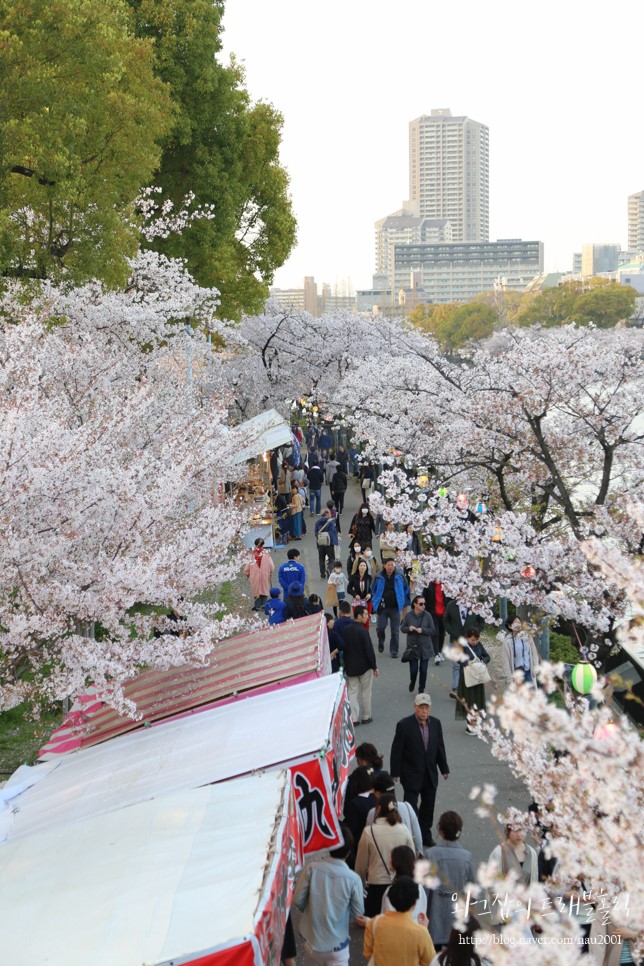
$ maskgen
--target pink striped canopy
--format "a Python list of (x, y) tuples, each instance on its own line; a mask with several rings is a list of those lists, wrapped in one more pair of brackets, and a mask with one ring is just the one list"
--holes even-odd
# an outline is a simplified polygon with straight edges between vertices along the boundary
[(317, 614), (279, 625), (249, 632), (218, 642), (205, 665), (172, 668), (166, 671), (147, 671), (124, 684), (125, 698), (135, 703), (140, 717), (136, 719), (123, 716), (106, 704), (95, 688), (88, 688), (86, 693), (79, 695), (64, 721), (39, 752), (39, 759), (45, 760), (102, 742), (121, 734), (168, 719), (199, 712), (214, 705), (239, 700), (260, 692), (273, 690), (331, 673), (325, 615)]

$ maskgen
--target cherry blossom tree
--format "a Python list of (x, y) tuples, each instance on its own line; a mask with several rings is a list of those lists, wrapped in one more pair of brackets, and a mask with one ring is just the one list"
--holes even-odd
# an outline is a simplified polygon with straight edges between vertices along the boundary
[[(333, 397), (337, 408), (351, 417), (371, 456), (392, 462), (392, 450), (411, 455), (417, 471), (382, 475), (387, 498), (372, 497), (374, 509), (401, 524), (412, 523), (430, 546), (447, 543), (448, 551), (422, 561), (425, 579), (441, 580), (447, 589), (490, 619), (493, 600), (502, 595), (517, 604), (572, 618), (596, 633), (591, 647), (597, 653), (621, 606), (619, 589), (602, 579), (579, 548), (579, 541), (593, 534), (606, 537), (626, 553), (633, 553), (641, 539), (624, 518), (625, 501), (641, 486), (641, 457), (644, 428), (637, 416), (642, 387), (639, 332), (601, 333), (569, 326), (556, 332), (535, 330), (502, 333), (459, 361), (445, 359), (430, 339), (401, 330), (397, 356), (374, 355), (357, 371), (348, 372)], [(463, 504), (471, 493), (474, 507), (481, 501), (490, 513), (480, 517), (453, 506), (459, 490)], [(425, 492), (417, 483), (424, 476)], [(448, 495), (438, 500), (437, 490)]]
[(212, 601), (212, 589), (239, 571), (239, 539), (247, 514), (220, 494), (224, 483), (240, 474), (234, 457), (241, 443), (234, 430), (225, 430), (227, 391), (220, 367), (212, 363), (205, 331), (216, 301), (216, 293), (198, 288), (180, 263), (146, 251), (132, 263), (130, 281), (125, 292), (105, 291), (98, 282), (68, 291), (45, 282), (27, 296), (23, 287), (9, 286), (0, 305), (3, 322), (0, 344), (0, 505), (2, 509), (0, 604), (0, 707), (41, 696), (58, 699), (77, 693), (89, 681), (112, 689), (112, 700), (119, 701), (118, 684), (145, 666), (165, 667), (205, 658), (218, 638), (228, 636), (241, 622)]

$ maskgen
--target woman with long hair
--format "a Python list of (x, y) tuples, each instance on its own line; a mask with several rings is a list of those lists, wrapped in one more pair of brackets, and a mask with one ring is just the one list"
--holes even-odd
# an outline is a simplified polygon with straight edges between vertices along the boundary
[(347, 586), (347, 592), (353, 599), (352, 607), (360, 605), (367, 606), (370, 615), (371, 611), (370, 603), (372, 594), (372, 578), (370, 574), (367, 562), (363, 559), (359, 561), (357, 571), (350, 579)]
[(351, 538), (355, 544), (359, 544), (361, 548), (367, 545), (371, 546), (373, 543), (373, 537), (375, 533), (375, 521), (368, 504), (364, 501), (358, 509), (351, 522), (349, 532)]
[(392, 795), (382, 795), (378, 801), (375, 822), (364, 829), (358, 846), (355, 870), (367, 887), (367, 896), (365, 902), (365, 916), (372, 917), (380, 913), (383, 896), (393, 879), (390, 869), (391, 853), (396, 846), (404, 845), (413, 850), (413, 842), (411, 834), (403, 823), (396, 806), (396, 798)]
[(480, 931), (480, 923), (470, 914), (466, 924), (466, 929), (462, 932), (453, 928), (450, 934), (447, 944), (433, 959), (430, 966), (481, 966), (481, 959), (476, 951), (475, 938), (476, 931)]
[(289, 585), (288, 596), (286, 601), (285, 616), (286, 620), (299, 618), (310, 615), (312, 611), (309, 600), (304, 595), (304, 589), (299, 582), (295, 581)]

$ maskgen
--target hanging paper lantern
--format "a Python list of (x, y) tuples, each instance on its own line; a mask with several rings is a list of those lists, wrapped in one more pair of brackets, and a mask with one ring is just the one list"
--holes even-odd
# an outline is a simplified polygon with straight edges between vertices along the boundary
[(418, 483), (421, 488), (425, 488), (427, 487), (429, 482), (429, 478), (426, 476), (420, 476), (418, 479)]
[(521, 575), (526, 579), (532, 579), (536, 576), (536, 572), (535, 568), (530, 565), (526, 565), (521, 571)]
[(477, 512), (482, 515), (483, 514), (487, 513), (487, 507), (485, 503), (483, 502), (479, 502), (477, 506)]
[(580, 694), (588, 694), (592, 689), (597, 680), (597, 671), (591, 664), (585, 663), (579, 663), (573, 667), (571, 675), (571, 682), (574, 689)]
[(593, 736), (596, 740), (603, 741), (610, 741), (616, 738), (619, 734), (619, 725), (615, 722), (606, 722), (605, 724), (599, 725), (594, 729)]
[(312, 408), (313, 412), (316, 413), (318, 412), (318, 407), (315, 405), (313, 405)]
[(502, 532), (501, 528), (497, 525), (495, 528), (495, 530), (493, 538), (493, 542), (501, 542), (502, 538)]
[(443, 498), (447, 496), (447, 488), (443, 486), (441, 486), (438, 491), (439, 496)]

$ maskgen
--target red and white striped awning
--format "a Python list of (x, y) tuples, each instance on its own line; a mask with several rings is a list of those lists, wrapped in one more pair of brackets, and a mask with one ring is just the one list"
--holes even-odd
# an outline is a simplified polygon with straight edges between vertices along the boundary
[(331, 673), (325, 615), (316, 615), (235, 636), (216, 644), (208, 661), (203, 665), (172, 668), (167, 671), (148, 671), (124, 684), (124, 697), (135, 703), (140, 717), (136, 720), (121, 715), (105, 703), (96, 689), (88, 688), (85, 694), (79, 695), (63, 723), (39, 752), (39, 759), (45, 760), (100, 743), (127, 732), (165, 720), (202, 711), (213, 706), (246, 698), (252, 695), (281, 688)]

